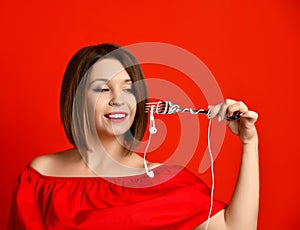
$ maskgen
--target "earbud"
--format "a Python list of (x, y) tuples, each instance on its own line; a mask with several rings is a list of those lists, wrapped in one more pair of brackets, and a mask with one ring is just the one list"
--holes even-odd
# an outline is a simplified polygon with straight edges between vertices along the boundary
[(152, 171), (148, 171), (147, 169), (146, 173), (148, 177), (149, 176), (151, 178), (155, 177), (154, 176), (154, 172)]
[(150, 134), (154, 134), (158, 131), (157, 130), (155, 126), (154, 111), (154, 106), (152, 106), (150, 112), (150, 126), (149, 130)]
[(152, 134), (158, 133), (157, 132), (157, 128), (155, 127), (154, 110), (154, 106), (151, 106), (150, 115), (150, 126), (149, 130), (150, 134), (149, 136), (147, 145), (144, 152), (144, 165), (145, 171), (148, 177), (153, 178), (154, 176), (154, 172), (148, 169), (147, 163), (146, 160), (146, 155), (150, 142)]
[(150, 134), (155, 134), (157, 131), (156, 127), (150, 127), (149, 130)]

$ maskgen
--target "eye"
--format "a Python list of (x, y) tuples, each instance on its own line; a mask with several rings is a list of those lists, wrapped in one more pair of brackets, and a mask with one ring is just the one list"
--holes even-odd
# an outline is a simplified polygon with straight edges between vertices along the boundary
[(109, 88), (103, 87), (97, 87), (93, 89), (94, 92), (98, 92), (99, 93), (104, 92), (108, 92), (109, 90)]
[(133, 93), (133, 89), (131, 88), (125, 88), (124, 91), (128, 93)]

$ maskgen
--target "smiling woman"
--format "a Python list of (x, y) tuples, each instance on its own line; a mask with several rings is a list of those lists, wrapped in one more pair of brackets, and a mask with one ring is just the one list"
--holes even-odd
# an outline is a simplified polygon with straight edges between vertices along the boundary
[[(67, 136), (71, 143), (80, 147), (87, 148), (89, 147), (81, 141), (87, 139), (81, 135), (88, 132), (86, 130), (81, 130), (81, 133), (74, 128), (74, 125), (78, 125), (78, 128), (86, 127), (90, 126), (87, 119), (86, 102), (89, 102), (90, 118), (97, 108), (96, 99), (101, 103), (103, 94), (107, 97), (108, 93), (104, 93), (110, 90), (109, 86), (114, 86), (117, 76), (128, 83), (134, 83), (138, 82), (138, 84), (134, 84), (132, 90), (130, 84), (130, 91), (132, 92), (130, 101), (135, 100), (134, 105), (136, 105), (136, 118), (125, 136), (125, 138), (129, 148), (134, 148), (143, 137), (146, 127), (148, 118), (145, 114), (144, 110), (147, 99), (147, 90), (145, 84), (142, 80), (144, 77), (141, 69), (137, 61), (133, 55), (123, 48), (116, 45), (108, 44), (83, 48), (71, 59), (64, 76), (61, 93), (61, 118), (63, 122)], [(108, 92), (110, 96), (118, 96), (115, 87)], [(102, 91), (98, 100), (99, 91)], [(87, 96), (89, 100), (84, 100)], [(83, 120), (87, 124), (82, 124)], [(128, 84), (123, 86), (128, 87)]]
[[(38, 157), (23, 169), (15, 186), (8, 229), (120, 229), (205, 229), (208, 225), (207, 216), (211, 216), (209, 229), (226, 230), (255, 229), (258, 209), (258, 156), (257, 147), (258, 139), (254, 124), (257, 118), (257, 113), (248, 110), (244, 103), (228, 100), (210, 109), (210, 118), (217, 116), (227, 122), (229, 128), (240, 137), (243, 145), (243, 159), (239, 178), (233, 199), (228, 206), (223, 202), (211, 199), (210, 190), (200, 179), (183, 166), (168, 165), (152, 162), (144, 163), (155, 172), (155, 178), (145, 175), (143, 158), (134, 152), (146, 129), (148, 117), (144, 110), (147, 100), (147, 90), (141, 69), (135, 58), (124, 48), (111, 44), (84, 47), (76, 53), (69, 63), (64, 76), (61, 91), (61, 117), (68, 139), (75, 147), (62, 152)], [(238, 112), (242, 115), (239, 121), (228, 121), (224, 118)], [(209, 210), (212, 201), (213, 209)]]
[[(114, 59), (105, 59), (100, 61), (99, 61), (92, 66), (89, 76), (87, 94), (87, 99), (88, 107), (93, 110), (95, 109), (95, 121), (97, 133), (101, 140), (106, 138), (123, 135), (127, 132), (133, 123), (136, 112), (136, 102), (134, 94), (132, 92), (132, 82), (129, 75), (124, 69), (120, 62)], [(115, 69), (117, 73), (112, 75), (107, 73), (106, 69), (112, 70)], [(120, 141), (124, 144), (124, 139)], [(101, 76), (101, 79), (96, 77)]]

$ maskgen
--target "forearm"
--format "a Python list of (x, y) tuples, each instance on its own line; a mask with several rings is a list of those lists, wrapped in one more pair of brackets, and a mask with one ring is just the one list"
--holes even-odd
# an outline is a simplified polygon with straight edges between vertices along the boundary
[[(255, 126), (258, 116), (256, 112), (249, 110), (243, 102), (226, 99), (225, 102), (215, 106), (209, 111), (209, 117), (212, 118), (218, 116), (219, 120), (224, 120), (231, 131), (239, 137), (242, 143), (242, 157), (239, 174), (235, 189), (231, 200), (227, 208), (218, 213), (211, 218), (208, 228), (210, 230), (253, 230), (257, 229), (257, 224), (259, 200), (259, 165), (258, 142), (258, 135)], [(226, 119), (236, 113), (240, 113), (240, 119), (238, 120)], [(199, 225), (197, 229), (205, 229), (205, 227), (208, 222), (207, 221)]]
[(257, 222), (259, 199), (259, 170), (258, 147), (258, 141), (251, 143), (243, 144), (241, 165), (236, 187), (231, 200), (225, 212), (225, 222), (228, 230), (241, 230), (239, 229), (248, 230), (253, 230), (257, 228)]

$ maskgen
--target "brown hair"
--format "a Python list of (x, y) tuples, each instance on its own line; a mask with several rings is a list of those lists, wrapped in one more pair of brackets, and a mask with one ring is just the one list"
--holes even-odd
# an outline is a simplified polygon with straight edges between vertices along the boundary
[[(145, 111), (145, 104), (148, 98), (147, 91), (142, 70), (136, 59), (129, 51), (124, 48), (114, 44), (105, 43), (98, 45), (85, 47), (79, 50), (71, 59), (67, 66), (64, 76), (61, 88), (60, 101), (60, 115), (67, 137), (72, 145), (77, 146), (79, 142), (84, 142), (83, 147), (88, 148), (86, 141), (83, 136), (82, 131), (86, 132), (86, 127), (88, 123), (84, 125), (84, 110), (78, 108), (75, 103), (76, 92), (78, 95), (78, 90), (79, 84), (86, 85), (88, 71), (92, 65), (102, 58), (113, 58), (118, 60), (122, 64), (129, 75), (133, 84), (133, 93), (135, 96), (138, 103), (134, 121), (132, 125), (125, 135), (126, 148), (130, 150), (136, 147), (138, 143), (143, 137), (148, 121), (148, 117)], [(79, 103), (79, 108), (85, 108), (85, 97), (82, 92), (77, 98), (80, 98)], [(80, 130), (72, 125), (74, 119), (78, 121)], [(82, 137), (75, 137), (78, 133)]]

